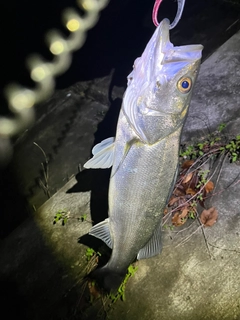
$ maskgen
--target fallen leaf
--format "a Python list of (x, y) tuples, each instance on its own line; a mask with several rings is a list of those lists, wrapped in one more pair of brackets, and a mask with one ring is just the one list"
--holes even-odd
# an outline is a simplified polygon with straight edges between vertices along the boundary
[(188, 215), (189, 209), (188, 207), (184, 207), (180, 215), (179, 214), (180, 218), (184, 218)]
[(182, 169), (187, 169), (191, 167), (193, 165), (194, 161), (195, 160), (187, 160), (182, 164), (181, 168), (182, 166)]
[(194, 172), (191, 172), (187, 174), (183, 180), (182, 183), (184, 183), (184, 184), (190, 181), (192, 178)]
[(206, 193), (212, 192), (210, 191), (213, 191), (214, 187), (214, 183), (212, 181), (208, 181), (205, 186), (204, 189), (205, 187)]
[(176, 212), (172, 218), (172, 223), (173, 225), (178, 226), (182, 224), (181, 222), (181, 218), (179, 216), (179, 212)]
[(185, 191), (183, 186), (179, 186), (173, 191), (175, 192), (173, 192), (175, 196), (181, 196), (185, 195)]
[(189, 184), (188, 183), (188, 188), (190, 188), (194, 190), (198, 184), (199, 182), (199, 178), (198, 173), (199, 172), (195, 171), (193, 176)]
[(177, 200), (178, 202), (178, 197), (176, 197), (172, 196), (169, 201), (168, 206), (172, 206)]
[(183, 225), (186, 221), (188, 219), (183, 219), (185, 218), (181, 217), (181, 214), (178, 210), (174, 215), (172, 219), (172, 223), (174, 226), (178, 226)]
[(186, 194), (195, 195), (197, 192), (191, 188), (187, 188), (186, 193)]
[(164, 210), (164, 214), (165, 216), (168, 212), (167, 206)]
[(89, 281), (88, 282), (88, 286), (89, 292), (93, 299), (97, 299), (100, 295), (100, 292), (98, 291), (96, 285), (95, 287), (95, 282)]
[(207, 210), (203, 210), (200, 216), (200, 219), (203, 225), (206, 226), (212, 226), (216, 221), (218, 216), (218, 212), (215, 207), (211, 207), (211, 208)]

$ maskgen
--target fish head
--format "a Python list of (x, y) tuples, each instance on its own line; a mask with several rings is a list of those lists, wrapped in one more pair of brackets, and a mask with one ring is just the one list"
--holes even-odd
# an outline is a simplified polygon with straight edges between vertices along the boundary
[(175, 131), (184, 124), (191, 98), (193, 87), (196, 81), (201, 61), (202, 45), (198, 45), (174, 46), (169, 39), (169, 19), (164, 19), (156, 29), (152, 37), (148, 43), (141, 57), (135, 60), (133, 70), (128, 77), (128, 86), (125, 92), (123, 103), (123, 111), (130, 125), (142, 142), (152, 144), (162, 139)]

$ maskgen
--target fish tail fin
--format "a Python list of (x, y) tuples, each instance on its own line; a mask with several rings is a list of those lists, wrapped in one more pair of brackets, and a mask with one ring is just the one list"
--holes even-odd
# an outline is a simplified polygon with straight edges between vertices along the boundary
[(107, 265), (103, 267), (95, 270), (90, 273), (89, 276), (92, 279), (96, 280), (97, 283), (99, 287), (108, 293), (114, 293), (117, 291), (125, 277), (126, 273), (119, 273), (112, 271)]

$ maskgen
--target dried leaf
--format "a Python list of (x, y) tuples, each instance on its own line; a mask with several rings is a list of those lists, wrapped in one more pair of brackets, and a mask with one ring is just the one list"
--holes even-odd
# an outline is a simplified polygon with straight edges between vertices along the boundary
[(183, 183), (185, 184), (191, 180), (194, 172), (191, 172), (187, 174), (184, 178), (182, 182)]
[(191, 167), (193, 165), (194, 161), (195, 160), (187, 160), (182, 164), (181, 168), (182, 166), (182, 169), (187, 169)]
[(180, 218), (184, 218), (188, 215), (189, 209), (187, 206), (183, 208), (183, 211), (182, 209), (180, 216), (179, 214)]
[(168, 212), (167, 206), (164, 210), (164, 214), (165, 216)]
[(179, 185), (174, 191), (174, 195), (177, 196), (181, 196), (185, 195), (185, 192), (184, 187)]
[(89, 281), (88, 284), (88, 286), (89, 292), (93, 299), (97, 299), (100, 295), (100, 293), (97, 289), (94, 282)]
[(199, 178), (198, 173), (199, 172), (195, 171), (193, 176), (189, 184), (188, 183), (188, 188), (190, 188), (194, 190), (198, 184), (199, 182)]
[(173, 205), (177, 200), (178, 202), (178, 197), (172, 196), (169, 201), (168, 206), (173, 206)]
[(214, 183), (212, 181), (208, 181), (205, 186), (206, 193), (208, 193), (212, 191), (213, 191), (214, 187)]
[(186, 193), (187, 194), (193, 195), (192, 196), (196, 194), (197, 192), (191, 188), (187, 188)]
[(211, 208), (207, 210), (203, 210), (200, 216), (200, 219), (203, 225), (206, 226), (212, 226), (216, 221), (218, 216), (218, 212), (215, 207), (211, 207)]
[(172, 218), (172, 223), (173, 225), (178, 226), (182, 224), (181, 222), (181, 218), (179, 216), (179, 212), (176, 212)]
[(186, 219), (182, 218), (180, 213), (179, 211), (175, 213), (172, 219), (172, 223), (174, 226), (178, 226), (183, 225), (186, 221)]

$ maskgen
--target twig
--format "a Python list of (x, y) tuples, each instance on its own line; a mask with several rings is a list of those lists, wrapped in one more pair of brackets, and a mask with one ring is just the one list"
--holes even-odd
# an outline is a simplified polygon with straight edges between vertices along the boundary
[(192, 196), (192, 197), (187, 200), (182, 204), (179, 205), (175, 208), (169, 212), (168, 213), (166, 216), (176, 211), (178, 211), (178, 209), (184, 206), (188, 203), (193, 200), (200, 194), (201, 194), (201, 193), (209, 181), (211, 180), (215, 173), (219, 165), (219, 163), (217, 167), (216, 167), (214, 171), (208, 179), (204, 185), (202, 185), (198, 192)]
[(223, 158), (220, 169), (218, 173), (214, 188), (213, 193), (216, 189), (217, 185), (219, 181), (220, 176), (222, 171), (223, 165), (226, 159), (227, 155), (228, 154), (223, 154)]
[(32, 143), (37, 146), (41, 151), (45, 159), (45, 163), (41, 162), (42, 170), (44, 178), (45, 183), (42, 182), (41, 178), (39, 178), (39, 183), (40, 185), (43, 189), (46, 194), (47, 194), (48, 198), (52, 197), (51, 196), (50, 194), (48, 182), (49, 176), (48, 159), (44, 150), (35, 142)]
[(214, 259), (213, 255), (211, 253), (209, 246), (209, 244), (206, 237), (205, 233), (204, 226), (201, 221), (197, 212), (197, 219), (200, 225), (202, 232), (203, 236), (207, 249), (209, 255), (211, 259)]
[(184, 244), (196, 233), (199, 229), (200, 228), (202, 227), (200, 225), (195, 231), (188, 236), (176, 246), (176, 248), (183, 244)]
[[(104, 317), (104, 319), (107, 319), (108, 317), (108, 313), (107, 315), (108, 310), (107, 310), (106, 306), (108, 299), (108, 297), (101, 296), (101, 299), (102, 305), (97, 314), (98, 317)], [(102, 311), (103, 309), (103, 313)]]
[(82, 285), (81, 289), (83, 289), (81, 292), (80, 298), (79, 298), (74, 311), (74, 315), (76, 315), (77, 309), (80, 303), (82, 298), (87, 286), (87, 281), (84, 281), (86, 282)]
[(195, 222), (195, 220), (193, 221), (192, 222), (189, 226), (184, 228), (181, 230), (175, 231), (171, 231), (172, 233), (176, 233), (176, 237), (179, 233), (183, 232), (192, 227), (192, 226)]
[(233, 249), (229, 249), (220, 247), (212, 244), (208, 242), (209, 245), (218, 249), (226, 251), (233, 252), (240, 254), (240, 251)]

